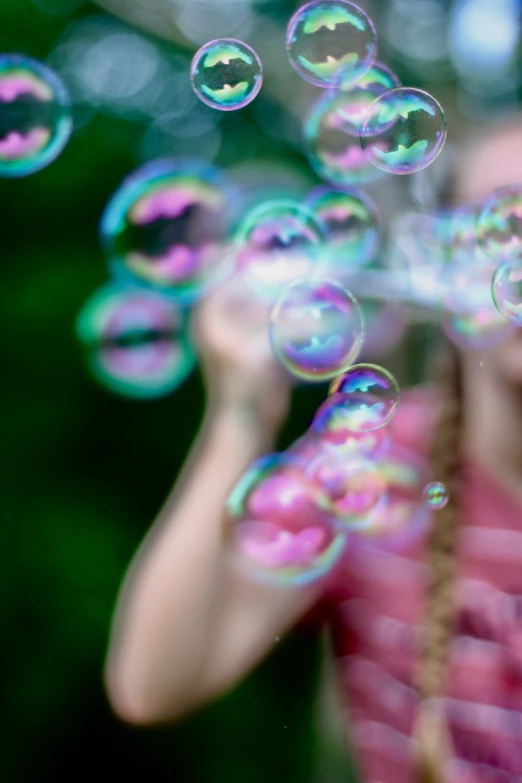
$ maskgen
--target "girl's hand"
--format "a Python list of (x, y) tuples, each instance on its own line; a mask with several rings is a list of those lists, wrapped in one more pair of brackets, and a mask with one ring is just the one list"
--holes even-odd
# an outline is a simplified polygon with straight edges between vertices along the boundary
[(220, 288), (212, 292), (201, 302), (194, 315), (193, 329), (206, 381), (208, 400), (213, 410), (220, 413), (224, 412), (239, 416), (260, 429), (266, 435), (273, 437), (287, 415), (290, 395), (290, 381), (288, 376), (273, 356), (268, 339), (268, 326), (269, 308), (258, 301), (240, 278), (236, 277), (228, 281)]

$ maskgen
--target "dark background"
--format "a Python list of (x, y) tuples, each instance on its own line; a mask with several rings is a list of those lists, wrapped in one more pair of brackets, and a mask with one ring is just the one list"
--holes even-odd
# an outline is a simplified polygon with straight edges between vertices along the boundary
[[(124, 175), (154, 154), (194, 152), (192, 135), (164, 137), (160, 120), (121, 96), (110, 80), (93, 96), (82, 87), (74, 48), (63, 45), (92, 16), (101, 29), (135, 32), (183, 70), (199, 43), (173, 29), (160, 30), (144, 16), (148, 33), (104, 13), (97, 5), (79, 0), (0, 0), (0, 51), (17, 51), (49, 62), (62, 73), (75, 98), (76, 131), (61, 157), (46, 170), (18, 181), (0, 180), (1, 248), (0, 314), (3, 340), (1, 384), (2, 501), (0, 591), (2, 602), (2, 746), (0, 772), (1, 781), (69, 781), (83, 775), (149, 780), (315, 783), (350, 779), (317, 734), (314, 701), (319, 671), (319, 639), (305, 629), (283, 641), (268, 661), (230, 696), (177, 727), (141, 731), (121, 725), (111, 714), (102, 691), (101, 672), (112, 608), (124, 570), (171, 486), (197, 430), (203, 411), (203, 391), (197, 371), (176, 393), (161, 401), (140, 403), (113, 396), (88, 376), (74, 333), (74, 320), (84, 301), (107, 278), (106, 263), (98, 244), (97, 227), (102, 208)], [(456, 126), (461, 115), (474, 121), (493, 109), (511, 108), (518, 99), (519, 84), (508, 85), (500, 72), (496, 83), (487, 67), (473, 82), (457, 53), (440, 50), (425, 58), (435, 31), (447, 42), (449, 2), (394, 2), (366, 4), (383, 34), (382, 56), (408, 84), (432, 88)], [(282, 160), (297, 176), (315, 183), (302, 151), (296, 119), (284, 113), (282, 81), (297, 79), (288, 65), (284, 76), (269, 68), (264, 96), (242, 112), (209, 120), (210, 114), (201, 115), (208, 128), (194, 142), (206, 157), (225, 167), (256, 159)], [(283, 445), (303, 432), (325, 391), (321, 387), (296, 390), (292, 415), (283, 436)], [(296, 2), (257, 2), (257, 17), (281, 32)], [(133, 2), (111, 4), (125, 18)]]

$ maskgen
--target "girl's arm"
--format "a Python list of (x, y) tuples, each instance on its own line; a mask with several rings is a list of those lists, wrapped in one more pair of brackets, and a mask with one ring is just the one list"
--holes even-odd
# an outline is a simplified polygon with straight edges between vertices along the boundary
[(305, 612), (317, 596), (314, 588), (287, 589), (256, 583), (237, 570), (228, 554), (223, 522), (223, 506), (235, 481), (255, 458), (271, 450), (278, 428), (286, 413), (289, 395), (288, 384), (271, 357), (266, 334), (266, 313), (234, 285), (208, 299), (198, 313), (195, 330), (208, 386), (208, 410), (200, 433), (174, 491), (135, 557), (124, 582), (118, 602), (106, 666), (106, 686), (112, 706), (122, 719), (136, 724), (172, 720), (226, 691), (253, 667), (273, 646), (276, 638)]

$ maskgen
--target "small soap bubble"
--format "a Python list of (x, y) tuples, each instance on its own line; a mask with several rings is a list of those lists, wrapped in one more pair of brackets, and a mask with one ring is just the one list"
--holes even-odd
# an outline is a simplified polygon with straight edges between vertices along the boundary
[(423, 496), (425, 504), (430, 508), (434, 510), (438, 510), (441, 509), (447, 505), (449, 498), (446, 486), (441, 482), (431, 482), (426, 485), (423, 491)]
[(306, 475), (319, 484), (330, 499), (338, 522), (352, 529), (369, 526), (373, 515), (377, 513), (386, 501), (386, 484), (385, 479), (373, 462), (340, 450), (324, 450), (307, 466)]
[(321, 255), (321, 250), (326, 238), (326, 230), (324, 225), (310, 210), (296, 202), (289, 200), (271, 200), (257, 205), (245, 216), (235, 235), (236, 258), (238, 268), (248, 285), (259, 298), (268, 303), (273, 303), (287, 285), (303, 277), (317, 276)]
[(100, 229), (102, 243), (110, 261), (112, 270), (119, 280), (158, 289), (172, 296), (181, 304), (190, 304), (223, 279), (229, 271), (231, 260), (226, 251), (228, 221), (227, 202), (231, 189), (229, 183), (220, 172), (208, 164), (196, 160), (172, 158), (153, 161), (136, 170), (122, 183), (109, 202), (102, 217)]
[(522, 260), (517, 260), (504, 263), (497, 267), (493, 275), (492, 282), (492, 296), (495, 306), (504, 318), (518, 326), (522, 326)]
[(258, 94), (262, 84), (262, 64), (256, 52), (245, 43), (234, 39), (219, 39), (206, 44), (198, 50), (193, 59), (191, 67), (191, 80), (194, 91), (201, 101), (215, 109), (229, 111), (242, 108), (251, 102)]
[(305, 121), (304, 131), (310, 164), (321, 178), (335, 185), (342, 186), (356, 186), (376, 181), (384, 176), (384, 172), (371, 163), (361, 146), (358, 129), (354, 129), (354, 118), (350, 119), (351, 112), (353, 112), (353, 102), (350, 92), (330, 92), (315, 101)]
[(274, 354), (288, 371), (299, 378), (310, 381), (328, 380), (350, 366), (358, 355), (363, 344), (364, 332), (363, 318), (357, 302), (353, 295), (336, 284), (326, 280), (301, 280), (287, 286), (274, 306), (270, 316), (269, 334)]
[(355, 5), (345, 0), (314, 0), (296, 11), (287, 28), (287, 50), (290, 62), (299, 75), (316, 86), (325, 87), (336, 83), (341, 75), (344, 83), (357, 81), (372, 66), (377, 54), (377, 37), (373, 23), (364, 11)]
[(187, 377), (194, 368), (196, 361), (195, 352), (189, 338), (185, 314), (171, 300), (156, 293), (136, 288), (128, 288), (112, 283), (103, 287), (86, 302), (77, 319), (76, 332), (85, 349), (88, 366), (96, 379), (112, 392), (135, 399), (151, 399), (164, 396), (174, 391)]
[(69, 139), (72, 129), (71, 107), (68, 92), (59, 77), (48, 67), (32, 59), (16, 54), (0, 54), (0, 177), (14, 178), (33, 174), (50, 164), (61, 152)]
[(477, 222), (477, 231), (482, 248), (495, 262), (517, 260), (522, 252), (522, 185), (509, 185), (493, 192), (485, 201)]
[(420, 170), (430, 165), (442, 151), (446, 138), (446, 121), (441, 107), (433, 97), (424, 91), (414, 88), (399, 87), (389, 91), (376, 99), (372, 105), (368, 108), (360, 135), (361, 145), (370, 162), (383, 171), (394, 174), (409, 174)]
[(371, 431), (384, 426), (390, 422), (395, 414), (399, 402), (400, 394), (399, 385), (392, 374), (384, 368), (373, 364), (359, 364), (351, 367), (342, 375), (332, 381), (329, 392), (330, 394), (343, 397), (344, 414), (347, 427), (353, 431)]
[(341, 76), (336, 89), (344, 93), (344, 97), (340, 104), (340, 112), (344, 120), (346, 129), (351, 128), (353, 134), (359, 136), (368, 110), (371, 105), (378, 97), (395, 88), (403, 86), (397, 76), (386, 66), (381, 63), (376, 63), (354, 84), (350, 81), (346, 82)]
[(317, 483), (305, 477), (303, 465), (289, 454), (271, 454), (258, 459), (244, 475), (230, 494), (226, 505), (230, 528), (230, 540), (233, 552), (252, 577), (270, 583), (282, 585), (298, 585), (312, 581), (326, 574), (342, 555), (346, 542), (345, 533), (334, 526), (330, 500)]
[(323, 268), (328, 277), (334, 280), (345, 277), (347, 267), (357, 267), (364, 264), (375, 256), (380, 240), (379, 219), (376, 205), (366, 193), (356, 188), (341, 190), (325, 186), (315, 190), (307, 200), (308, 205), (316, 217), (326, 226), (328, 233), (328, 241), (324, 254)]

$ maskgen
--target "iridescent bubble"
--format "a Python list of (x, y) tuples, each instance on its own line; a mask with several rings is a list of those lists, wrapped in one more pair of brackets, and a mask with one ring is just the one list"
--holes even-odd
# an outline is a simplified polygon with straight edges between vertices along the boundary
[(32, 59), (16, 54), (0, 54), (0, 176), (10, 178), (26, 176), (40, 170), (51, 163), (61, 152), (69, 139), (72, 129), (72, 121), (69, 95), (60, 78), (48, 67)]
[(298, 585), (312, 581), (326, 574), (340, 558), (345, 547), (346, 538), (344, 533), (334, 527), (330, 500), (319, 485), (305, 476), (302, 464), (289, 454), (271, 454), (258, 459), (240, 480), (229, 496), (226, 507), (230, 525), (232, 551), (251, 576), (266, 582), (284, 585)]
[(329, 393), (344, 398), (343, 403), (347, 427), (353, 431), (370, 431), (384, 426), (389, 423), (395, 414), (399, 402), (400, 394), (399, 386), (393, 375), (383, 367), (371, 364), (359, 364), (351, 367), (342, 375), (334, 379), (330, 386)]
[(142, 289), (128, 288), (115, 284), (108, 284), (93, 295), (82, 308), (76, 323), (76, 333), (86, 350), (88, 366), (98, 381), (108, 389), (118, 394), (137, 399), (150, 399), (164, 396), (174, 391), (186, 378), (195, 366), (196, 356), (188, 335), (186, 317), (171, 300), (159, 294)]
[(387, 450), (389, 442), (389, 434), (386, 427), (368, 431), (353, 431), (351, 427), (352, 421), (351, 410), (344, 405), (344, 395), (332, 394), (325, 401), (316, 412), (310, 430), (311, 435), (328, 448), (340, 449), (344, 452), (364, 457), (375, 457), (383, 453)]
[(354, 85), (351, 80), (346, 81), (341, 77), (336, 89), (346, 94), (339, 110), (343, 117), (346, 129), (351, 128), (354, 135), (359, 136), (368, 110), (376, 98), (393, 89), (401, 86), (400, 80), (389, 68), (381, 63), (375, 63)]
[(314, 0), (296, 11), (287, 28), (287, 49), (290, 62), (300, 76), (317, 86), (326, 87), (335, 83), (341, 74), (344, 81), (355, 82), (369, 69), (375, 60), (377, 52), (377, 42), (376, 33), (373, 23), (366, 13), (356, 6), (344, 0)]
[(287, 286), (274, 306), (270, 316), (269, 334), (274, 354), (288, 371), (300, 378), (311, 381), (319, 381), (329, 379), (351, 365), (359, 353), (364, 339), (364, 328), (362, 315), (356, 300), (349, 292), (329, 281), (303, 280)]
[(495, 305), (500, 313), (509, 321), (519, 326), (522, 326), (522, 260), (517, 260), (504, 263), (497, 267), (493, 275), (492, 282), (492, 297)]
[(332, 451), (323, 450), (308, 466), (305, 474), (320, 486), (329, 497), (338, 522), (353, 530), (370, 525), (373, 515), (378, 512), (386, 502), (386, 483), (384, 477), (372, 462), (340, 450)]
[(407, 174), (419, 171), (432, 163), (442, 151), (446, 138), (446, 121), (441, 107), (433, 97), (424, 91), (414, 88), (399, 87), (385, 93), (374, 101), (368, 109), (360, 135), (361, 145), (370, 162), (378, 168), (393, 174)]
[(266, 302), (273, 303), (287, 284), (303, 277), (317, 276), (319, 268), (320, 256), (319, 250), (325, 241), (325, 227), (310, 210), (291, 200), (275, 200), (261, 203), (248, 213), (241, 223), (235, 235), (237, 267), (254, 293)]
[(328, 241), (324, 254), (323, 268), (328, 276), (335, 280), (346, 276), (345, 268), (362, 265), (373, 257), (377, 251), (380, 241), (379, 220), (376, 206), (372, 199), (361, 190), (353, 189), (340, 190), (327, 186), (316, 189), (306, 201), (316, 217), (326, 226), (328, 233)]
[(475, 262), (449, 266), (442, 278), (444, 285), (444, 303), (446, 310), (443, 322), (443, 327), (450, 340), (459, 347), (466, 349), (485, 349), (502, 341), (516, 328), (513, 322), (507, 322), (498, 310), (492, 298), (491, 281), (496, 267), (490, 259), (485, 257), (481, 259), (475, 258)]
[(513, 259), (518, 259), (522, 251), (522, 185), (510, 185), (494, 191), (485, 201), (477, 223), (478, 236), (484, 251), (497, 262), (501, 259), (507, 261)]
[(184, 159), (161, 159), (147, 164), (131, 174), (120, 186), (109, 202), (103, 214), (100, 227), (102, 243), (111, 260), (112, 269), (119, 279), (160, 290), (175, 297), (178, 302), (185, 304), (197, 300), (228, 273), (232, 261), (225, 248), (228, 225), (227, 206), (230, 190), (227, 180), (213, 167), (199, 161)]
[(403, 551), (416, 542), (425, 535), (431, 520), (431, 515), (423, 499), (423, 491), (427, 478), (428, 467), (425, 460), (421, 459), (418, 454), (393, 444), (375, 464), (386, 485), (386, 502), (371, 515), (370, 523), (358, 530), (352, 540), (359, 546), (397, 551)]
[(330, 92), (317, 100), (305, 121), (304, 130), (310, 163), (320, 177), (335, 185), (346, 186), (359, 185), (376, 181), (383, 176), (383, 172), (371, 163), (361, 146), (358, 130), (354, 129), (353, 120), (350, 116), (353, 109), (353, 103), (350, 93), (340, 92)]
[(234, 39), (219, 39), (206, 44), (198, 50), (193, 59), (191, 67), (191, 80), (194, 91), (201, 101), (215, 109), (229, 111), (242, 108), (252, 101), (258, 94), (262, 84), (262, 64), (256, 52), (245, 43)]
[(425, 504), (431, 509), (438, 510), (446, 506), (448, 502), (449, 498), (446, 486), (440, 482), (431, 482), (426, 485), (423, 491), (423, 496)]

